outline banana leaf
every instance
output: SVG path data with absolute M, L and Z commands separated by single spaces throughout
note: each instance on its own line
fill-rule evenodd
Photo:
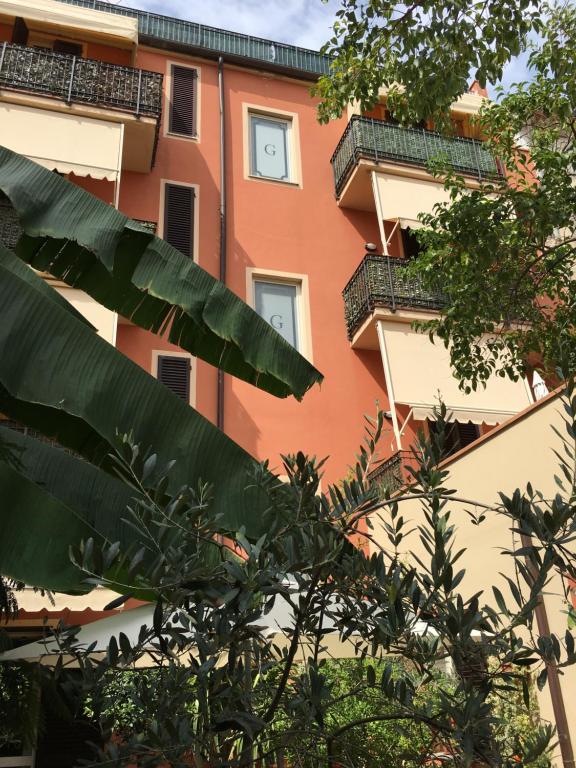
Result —
M 0 475 L 0 487 L 3 501 L 0 505 L 0 560 L 3 574 L 35 586 L 66 592 L 86 592 L 93 588 L 84 581 L 85 575 L 71 565 L 69 549 L 92 537 L 98 544 L 118 542 L 123 553 L 138 545 L 136 530 L 125 522 L 129 516 L 128 509 L 141 497 L 134 489 L 84 460 L 57 446 L 3 426 L 0 421 L 0 442 L 13 450 L 12 473 Z M 122 584 L 110 584 L 111 588 L 124 589 Z M 38 550 L 35 542 L 41 542 Z M 38 488 L 35 493 L 32 484 Z
M 2 574 L 25 582 L 30 585 L 58 591 L 77 593 L 87 592 L 92 588 L 84 582 L 85 576 L 71 561 L 68 550 L 71 543 L 77 545 L 82 541 L 92 537 L 98 543 L 104 542 L 98 531 L 72 509 L 4 462 L 0 462 L 0 491 L 2 500 L 0 504 L 0 565 Z
M 200 481 L 214 485 L 213 514 L 221 516 L 222 526 L 233 532 L 244 526 L 249 536 L 257 536 L 262 530 L 267 503 L 267 494 L 248 483 L 259 465 L 253 458 L 206 419 L 63 308 L 0 263 L 0 304 L 3 320 L 0 326 L 0 412 L 26 424 L 97 464 L 104 464 L 118 433 L 132 435 L 133 442 L 145 449 L 149 447 L 157 454 L 159 468 L 172 460 L 177 461 L 170 475 L 170 491 L 175 492 L 184 484 L 195 485 Z M 0 500 L 6 491 L 0 486 Z
M 175 344 L 224 371 L 279 397 L 293 395 L 300 399 L 313 384 L 322 380 L 321 374 L 256 313 L 222 284 L 171 246 L 99 199 L 33 162 L 0 146 L 0 189 L 14 205 L 24 233 L 17 244 L 16 253 L 23 261 L 87 293 L 100 303 L 143 328 L 166 335 Z
M 0 263 L 8 270 L 12 272 L 47 297 L 69 312 L 77 319 L 84 323 L 95 331 L 96 330 L 83 315 L 79 312 L 59 293 L 49 285 L 12 252 L 0 243 Z

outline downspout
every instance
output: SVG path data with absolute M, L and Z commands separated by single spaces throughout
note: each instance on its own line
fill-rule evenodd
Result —
M 226 215 L 226 170 L 225 117 L 224 82 L 224 61 L 222 56 L 218 58 L 218 77 L 220 120 L 220 245 L 219 272 L 219 280 L 226 285 L 227 259 L 227 238 Z M 217 427 L 224 432 L 225 386 L 225 376 L 223 371 L 219 369 L 217 381 Z

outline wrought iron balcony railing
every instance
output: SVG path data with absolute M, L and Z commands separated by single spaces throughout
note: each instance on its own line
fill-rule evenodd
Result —
M 0 46 L 0 88 L 34 93 L 61 99 L 68 103 L 81 103 L 134 113 L 138 116 L 160 117 L 162 104 L 162 74 L 54 52 L 47 50 L 5 43 Z
M 0 244 L 10 249 L 14 249 L 22 233 L 22 230 L 16 212 L 7 197 L 0 192 Z M 144 227 L 153 234 L 157 233 L 157 222 L 135 219 L 135 221 Z
M 413 453 L 408 450 L 402 450 L 395 453 L 381 464 L 369 474 L 368 478 L 371 484 L 376 486 L 382 493 L 386 492 L 393 493 L 401 488 L 412 480 L 413 476 L 410 470 L 411 467 L 416 468 L 416 461 Z
M 446 297 L 440 292 L 436 293 L 426 290 L 420 280 L 407 274 L 407 266 L 410 260 L 369 254 L 363 260 L 344 289 L 345 314 L 349 339 L 351 339 L 358 328 L 375 308 L 386 308 L 394 310 L 398 308 L 429 309 L 438 310 L 446 306 Z
M 158 14 L 150 11 L 131 8 L 117 2 L 112 3 L 99 0 L 61 0 L 73 5 L 138 19 L 139 40 L 160 47 L 167 47 L 187 53 L 194 53 L 213 58 L 223 55 L 230 61 L 263 65 L 268 69 L 275 69 L 309 79 L 315 79 L 320 75 L 328 73 L 330 68 L 330 58 L 316 51 L 253 36 L 207 26 L 190 21 Z
M 361 158 L 376 162 L 387 161 L 425 168 L 430 160 L 437 158 L 446 161 L 455 171 L 481 179 L 489 179 L 502 175 L 502 170 L 494 157 L 485 147 L 483 142 L 466 138 L 444 136 L 435 132 L 420 128 L 408 128 L 372 118 L 353 116 L 350 121 L 331 159 L 337 197 L 341 193 L 354 167 Z
M 16 212 L 8 199 L 0 191 L 0 244 L 10 249 L 14 249 L 22 232 Z

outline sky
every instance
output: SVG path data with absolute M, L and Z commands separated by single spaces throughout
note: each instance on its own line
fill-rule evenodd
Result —
M 318 50 L 330 37 L 332 24 L 339 5 L 339 0 L 329 0 L 325 3 L 320 0 L 120 0 L 120 4 L 152 11 L 166 15 L 182 18 L 216 27 Z M 527 79 L 526 60 L 524 56 L 514 60 L 507 65 L 502 82 L 504 88 L 519 80 Z M 109 0 L 114 3 L 118 0 Z

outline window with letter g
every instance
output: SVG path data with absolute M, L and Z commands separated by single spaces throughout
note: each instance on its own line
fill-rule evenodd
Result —
M 265 320 L 287 341 L 298 350 L 301 346 L 299 335 L 298 301 L 299 285 L 283 282 L 271 282 L 256 280 L 254 284 L 255 311 Z
M 292 171 L 292 120 L 284 119 L 256 114 L 250 114 L 250 175 L 279 181 L 290 182 L 294 181 Z

